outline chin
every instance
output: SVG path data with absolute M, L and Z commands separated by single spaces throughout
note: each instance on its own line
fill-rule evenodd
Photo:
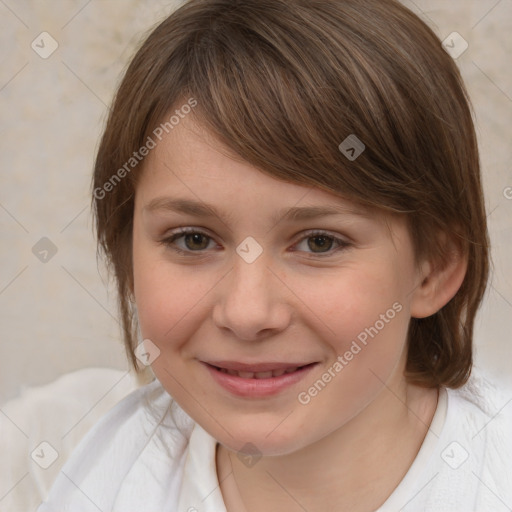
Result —
M 237 427 L 226 425 L 226 429 L 232 436 L 226 433 L 223 429 L 216 426 L 213 429 L 202 427 L 207 431 L 224 446 L 231 451 L 236 453 L 260 456 L 282 456 L 290 454 L 303 448 L 309 444 L 300 428 L 279 428 L 273 431 L 266 425 L 259 428 L 253 421 L 252 426 L 248 428 L 241 426 Z

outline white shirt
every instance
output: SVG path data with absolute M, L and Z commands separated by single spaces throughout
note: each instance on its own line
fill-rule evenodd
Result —
M 38 508 L 38 512 L 226 512 L 216 472 L 216 440 L 190 418 L 155 380 L 131 393 L 100 420 L 80 443 L 57 477 L 46 501 Z M 416 458 L 402 481 L 377 512 L 503 512 L 512 510 L 512 391 L 503 395 L 486 380 L 474 373 L 469 382 L 459 390 L 442 389 L 433 421 Z

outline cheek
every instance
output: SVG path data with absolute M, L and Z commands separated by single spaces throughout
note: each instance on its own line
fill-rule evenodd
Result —
M 198 270 L 197 267 L 178 266 L 170 263 L 165 256 L 165 251 L 161 249 L 157 250 L 140 245 L 134 247 L 134 290 L 140 327 L 143 338 L 148 338 L 159 347 L 161 351 L 174 351 L 179 349 L 188 339 L 198 324 L 201 313 L 201 302 L 216 283 L 210 272 Z
M 396 271 L 388 265 L 376 265 L 346 267 L 336 275 L 329 276 L 322 280 L 303 281 L 303 286 L 299 288 L 297 294 L 302 300 L 306 307 L 312 311 L 317 319 L 315 328 L 319 328 L 326 338 L 331 340 L 330 344 L 341 351 L 348 350 L 352 340 L 359 339 L 363 345 L 367 338 L 371 339 L 378 334 L 390 333 L 392 339 L 404 331 L 404 327 L 407 323 L 405 296 L 400 278 Z
M 312 328 L 320 335 L 328 349 L 329 359 L 326 366 L 315 376 L 315 380 L 324 378 L 330 382 L 330 391 L 323 393 L 318 403 L 325 401 L 325 407 L 332 400 L 340 404 L 340 410 L 352 411 L 369 400 L 382 388 L 384 382 L 388 381 L 402 359 L 406 345 L 407 331 L 409 322 L 406 287 L 399 274 L 398 267 L 376 263 L 363 268 L 359 266 L 343 270 L 337 279 L 332 279 L 318 287 L 309 287 L 309 306 L 317 315 L 320 320 Z
M 298 399 L 305 412 L 315 410 L 315 414 L 308 414 L 308 421 L 313 431 L 329 432 L 347 421 L 374 400 L 394 375 L 403 360 L 409 320 L 405 294 L 399 277 L 388 268 L 373 267 L 375 271 L 365 272 L 354 269 L 338 280 L 331 280 L 330 285 L 317 288 L 310 298 L 313 310 L 320 313 L 324 344 L 328 347 L 329 360 L 304 386 Z
M 336 352 L 342 356 L 340 376 L 333 388 L 334 396 L 341 396 L 347 411 L 353 411 L 370 402 L 388 385 L 402 374 L 406 353 L 408 328 L 410 319 L 408 299 L 409 290 L 405 279 L 398 268 L 388 267 L 386 271 L 368 280 L 362 279 L 358 281 L 352 307 L 347 310 L 348 325 Z

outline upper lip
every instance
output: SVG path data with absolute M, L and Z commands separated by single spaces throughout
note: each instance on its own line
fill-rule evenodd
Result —
M 248 363 L 233 361 L 204 361 L 210 365 L 229 370 L 240 371 L 255 372 L 253 373 L 279 370 L 283 370 L 305 366 L 313 363 L 309 362 L 299 362 L 295 363 L 283 362 L 270 362 Z

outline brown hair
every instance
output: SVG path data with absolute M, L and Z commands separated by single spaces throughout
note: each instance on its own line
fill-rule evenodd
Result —
M 95 162 L 93 202 L 98 240 L 116 279 L 125 345 L 131 362 L 137 370 L 134 348 L 137 341 L 137 318 L 130 302 L 132 279 L 132 228 L 135 187 L 143 162 L 133 171 L 125 165 L 136 152 L 154 138 L 155 128 L 189 97 L 198 103 L 193 114 L 238 156 L 276 178 L 328 190 L 370 207 L 407 216 L 417 256 L 446 256 L 438 235 L 443 232 L 455 239 L 468 259 L 467 276 L 454 298 L 433 316 L 409 321 L 407 381 L 426 387 L 460 387 L 471 373 L 473 323 L 487 284 L 489 259 L 487 225 L 480 178 L 478 147 L 467 93 L 455 63 L 442 47 L 440 40 L 424 22 L 395 0 L 190 0 L 155 28 L 132 59 L 116 95 Z M 367 146 L 358 159 L 349 159 L 337 147 L 352 133 Z

